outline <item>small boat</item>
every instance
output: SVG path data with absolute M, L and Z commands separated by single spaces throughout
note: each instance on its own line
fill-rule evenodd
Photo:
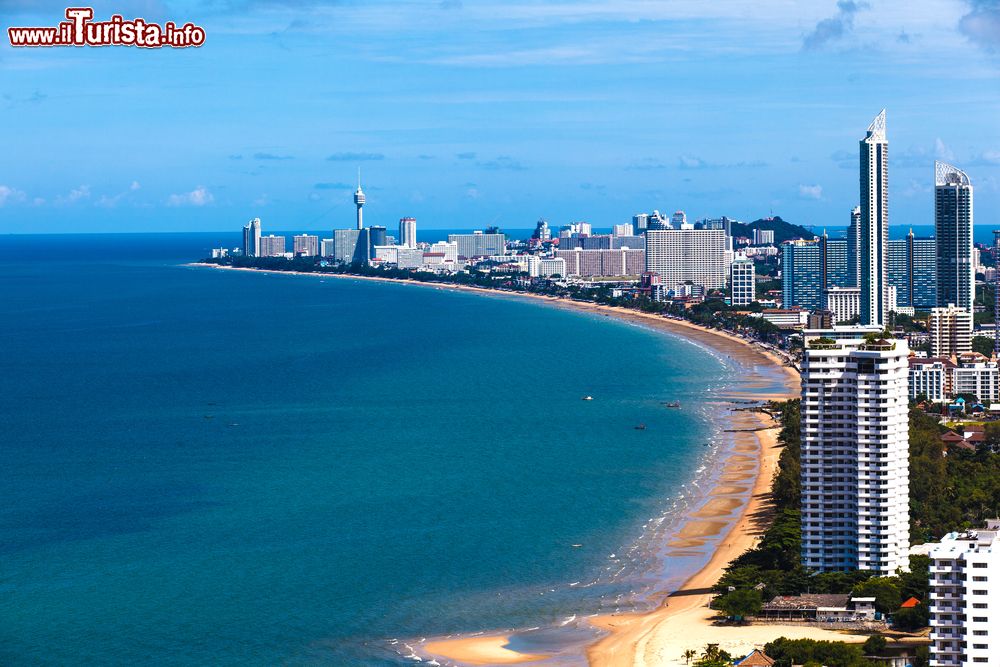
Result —
M 668 402 L 664 402 L 661 404 L 668 408 L 680 408 L 681 406 L 680 402 L 678 401 L 672 401 Z
M 643 422 L 633 427 L 636 430 L 646 430 L 646 426 Z
M 593 397 L 589 395 L 582 397 L 581 401 L 582 400 L 587 401 L 592 401 L 593 399 Z
M 579 548 L 583 546 L 582 544 L 572 544 L 571 546 L 574 548 Z

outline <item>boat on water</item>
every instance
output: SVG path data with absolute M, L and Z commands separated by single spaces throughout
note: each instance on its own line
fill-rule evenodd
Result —
M 592 401 L 593 399 L 593 397 L 589 395 L 582 397 L 581 400 L 588 401 Z
M 682 406 L 681 405 L 680 401 L 665 401 L 661 404 L 668 408 L 679 408 Z
M 636 430 L 646 430 L 647 426 L 643 423 L 641 423 L 633 427 Z

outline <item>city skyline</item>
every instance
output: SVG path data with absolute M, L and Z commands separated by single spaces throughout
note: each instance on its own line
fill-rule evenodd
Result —
M 933 160 L 946 160 L 971 175 L 983 214 L 996 210 L 1000 199 L 1000 129 L 989 111 L 1000 101 L 997 55 L 989 50 L 997 9 L 959 1 L 925 4 L 903 16 L 888 3 L 825 2 L 791 11 L 778 3 L 710 8 L 686 2 L 666 6 L 588 2 L 508 6 L 452 1 L 423 7 L 395 4 L 127 2 L 94 6 L 99 18 L 113 11 L 156 19 L 197 20 L 209 35 L 202 48 L 152 53 L 115 47 L 103 49 L 16 50 L 0 45 L 0 119 L 15 129 L 0 186 L 0 233 L 91 231 L 209 231 L 259 216 L 276 229 L 346 228 L 356 212 L 341 205 L 354 189 L 356 167 L 364 166 L 369 220 L 389 226 L 405 215 L 422 219 L 424 228 L 528 227 L 541 216 L 553 222 L 587 219 L 602 228 L 622 223 L 635 211 L 687 209 L 690 218 L 724 215 L 747 221 L 774 213 L 800 225 L 839 226 L 856 202 L 856 130 L 883 106 L 892 115 L 893 224 L 933 225 Z M 12 25 L 53 24 L 65 9 L 50 2 L 13 2 L 5 7 L 4 21 Z M 950 96 L 930 99 L 923 93 L 942 73 L 941 50 L 964 64 L 948 70 Z M 16 157 L 59 153 L 58 163 Z M 777 136 L 796 136 L 795 143 L 777 144 Z M 953 123 L 957 106 L 962 107 L 963 123 Z

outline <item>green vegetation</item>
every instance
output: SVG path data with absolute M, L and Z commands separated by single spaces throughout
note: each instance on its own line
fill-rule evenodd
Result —
M 864 650 L 862 646 L 839 642 L 805 639 L 792 640 L 785 638 L 780 638 L 765 645 L 764 653 L 775 660 L 774 667 L 791 667 L 791 665 L 825 665 L 829 667 L 872 667 L 880 663 L 864 659 Z
M 994 340 L 991 338 L 983 336 L 975 336 L 972 340 L 972 351 L 977 352 L 984 355 L 984 356 L 991 357 L 993 353 L 994 344 Z
M 738 621 L 743 621 L 749 617 L 754 616 L 760 612 L 763 602 L 761 592 L 755 589 L 740 589 L 727 593 L 716 598 L 713 603 L 714 607 L 722 611 L 729 618 Z
M 793 239 L 812 239 L 816 237 L 814 233 L 803 227 L 784 220 L 778 215 L 771 218 L 758 219 L 748 224 L 740 223 L 732 223 L 731 228 L 732 236 L 741 236 L 752 237 L 753 229 L 771 230 L 775 232 L 775 244 L 779 244 L 785 241 Z
M 743 600 L 728 589 L 750 590 L 763 583 L 762 597 L 765 601 L 776 595 L 793 595 L 803 593 L 849 593 L 863 597 L 875 597 L 877 611 L 892 615 L 897 628 L 911 630 L 926 626 L 928 619 L 928 558 L 923 556 L 910 557 L 910 571 L 887 577 L 873 577 L 871 572 L 815 573 L 805 570 L 799 562 L 801 533 L 799 520 L 800 426 L 799 400 L 772 404 L 781 425 L 779 439 L 783 447 L 772 488 L 775 518 L 756 547 L 733 560 L 714 589 L 720 594 L 715 606 L 729 613 L 729 600 Z M 986 444 L 976 452 L 954 450 L 945 455 L 940 436 L 945 430 L 934 417 L 913 409 L 909 416 L 911 539 L 914 543 L 936 540 L 948 532 L 977 526 L 1000 511 L 1000 457 L 990 451 L 1000 447 L 1000 423 L 988 423 L 985 429 Z M 921 605 L 901 611 L 900 605 L 911 596 L 921 600 Z M 814 658 L 796 658 L 798 664 Z

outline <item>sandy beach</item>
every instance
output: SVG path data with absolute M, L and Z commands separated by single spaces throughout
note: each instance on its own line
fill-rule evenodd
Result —
M 780 452 L 777 441 L 778 427 L 765 413 L 735 410 L 726 415 L 734 441 L 717 481 L 705 502 L 688 514 L 667 545 L 667 557 L 695 555 L 711 541 L 718 541 L 706 565 L 676 590 L 658 591 L 653 598 L 664 600 L 658 608 L 647 613 L 623 613 L 593 617 L 591 623 L 608 634 L 586 650 L 591 666 L 685 665 L 682 654 L 685 649 L 701 650 L 709 643 L 716 643 L 734 655 L 742 655 L 780 636 L 853 640 L 847 635 L 805 627 L 771 625 L 736 628 L 712 626 L 709 591 L 731 560 L 754 545 L 770 522 L 770 489 Z M 679 320 L 620 308 L 545 296 L 464 286 L 338 274 L 297 273 L 315 277 L 391 282 L 441 289 L 474 292 L 483 295 L 540 300 L 559 307 L 610 316 L 680 336 L 730 358 L 743 368 L 740 377 L 721 399 L 736 401 L 780 400 L 799 395 L 799 374 L 778 355 L 755 343 L 725 332 L 709 329 Z M 422 648 L 436 658 L 469 665 L 531 663 L 544 664 L 548 656 L 523 654 L 507 648 L 510 633 L 428 641 Z M 200 264 L 208 267 L 250 271 L 260 271 Z

